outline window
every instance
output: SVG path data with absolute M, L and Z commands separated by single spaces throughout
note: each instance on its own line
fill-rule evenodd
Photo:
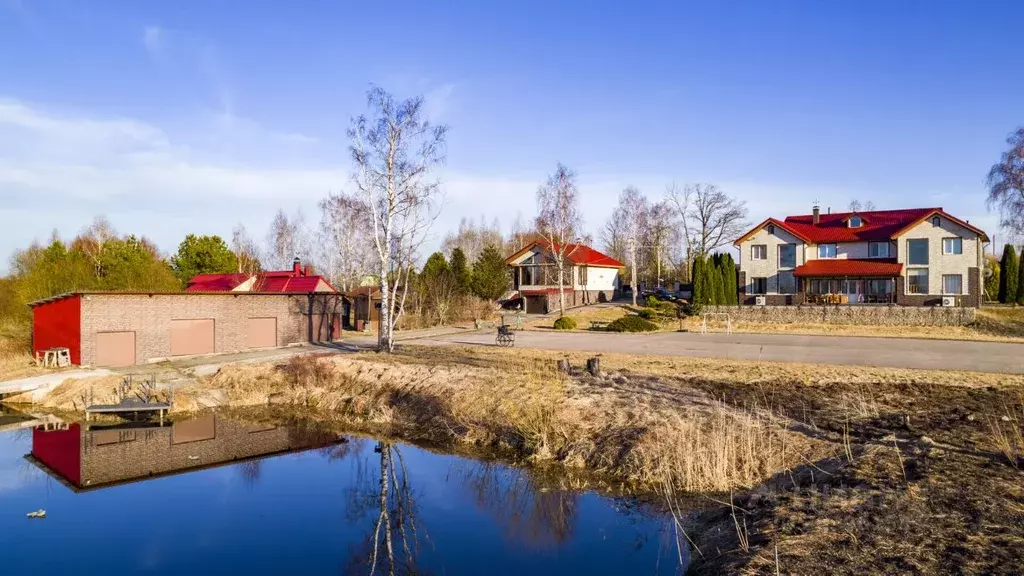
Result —
M 953 254 L 958 255 L 962 254 L 962 238 L 943 238 L 943 254 Z
M 928 294 L 928 269 L 909 269 L 907 275 L 907 294 Z
M 941 218 L 938 216 L 934 216 L 931 221 L 933 226 L 936 227 L 940 227 L 941 225 Z
M 869 242 L 869 258 L 886 258 L 890 257 L 890 244 L 887 242 Z
M 942 280 L 943 294 L 962 294 L 962 275 L 943 275 Z
M 760 278 L 752 278 L 751 283 L 751 294 L 767 294 L 767 278 L 762 277 Z
M 779 246 L 779 268 L 794 268 L 796 265 L 796 244 L 784 244 Z
M 752 245 L 751 250 L 751 260 L 767 260 L 767 245 Z
M 768 234 L 770 235 L 774 235 L 775 233 L 775 229 L 774 225 L 768 225 L 766 229 Z
M 796 280 L 793 271 L 780 271 L 778 274 L 778 293 L 783 294 L 796 294 Z
M 890 295 L 892 292 L 892 281 L 888 279 L 869 279 L 867 282 L 867 294 L 875 296 Z
M 849 228 L 858 228 L 862 226 L 862 219 L 858 216 L 854 216 L 850 218 L 849 223 Z
M 818 258 L 836 258 L 837 248 L 837 244 L 820 244 L 818 247 Z
M 907 263 L 910 265 L 928 265 L 928 239 L 913 239 L 907 241 L 908 253 L 908 259 Z

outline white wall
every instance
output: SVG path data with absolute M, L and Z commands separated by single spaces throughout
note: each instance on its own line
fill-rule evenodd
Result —
M 739 288 L 750 294 L 752 290 L 752 278 L 767 277 L 767 293 L 778 294 L 779 252 L 779 246 L 787 244 L 796 244 L 796 266 L 802 265 L 807 255 L 803 241 L 777 226 L 775 227 L 774 234 L 769 234 L 766 225 L 740 245 L 740 271 L 746 273 L 747 286 Z M 766 245 L 766 260 L 752 260 L 751 255 L 753 245 Z M 784 270 L 792 270 L 792 267 Z
M 619 268 L 609 268 L 588 266 L 587 271 L 587 285 L 577 283 L 576 290 L 609 291 L 614 290 Z M 577 270 L 575 277 L 578 282 L 580 274 Z
M 904 277 L 906 281 L 909 268 L 928 268 L 928 295 L 940 295 L 942 291 L 942 274 L 962 274 L 962 290 L 965 295 L 969 293 L 969 268 L 976 267 L 983 270 L 982 257 L 982 242 L 978 234 L 940 216 L 940 226 L 934 226 L 930 218 L 900 235 L 898 239 L 897 261 L 904 264 Z M 908 264 L 908 239 L 928 239 L 928 266 L 912 266 Z M 943 239 L 957 237 L 962 238 L 962 255 L 942 254 Z M 909 289 L 908 282 L 904 281 L 904 292 Z M 976 287 L 980 294 L 981 287 Z

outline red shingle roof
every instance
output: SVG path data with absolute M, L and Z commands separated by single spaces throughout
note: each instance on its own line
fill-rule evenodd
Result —
M 773 218 L 767 219 L 735 242 L 738 244 L 752 234 L 766 225 L 773 224 L 787 231 L 804 241 L 812 244 L 852 242 L 881 241 L 893 239 L 907 229 L 927 219 L 935 213 L 988 239 L 983 231 L 946 213 L 940 208 L 927 208 L 856 212 L 820 213 L 818 225 L 813 223 L 813 215 L 787 216 L 783 222 Z M 854 214 L 862 218 L 862 226 L 855 228 L 849 227 L 848 221 Z
M 626 266 L 617 260 L 590 247 L 582 244 L 567 244 L 565 253 L 567 258 L 571 263 L 591 266 L 617 268 L 622 268 Z M 527 250 L 531 249 L 535 246 L 540 246 L 550 250 L 551 244 L 544 241 L 536 241 L 517 252 L 507 259 L 507 262 L 511 262 L 521 255 Z
M 198 275 L 189 280 L 186 291 L 191 292 L 207 292 L 230 291 L 234 289 L 249 279 L 250 275 L 238 273 L 236 274 L 206 274 Z
M 887 277 L 893 277 L 900 276 L 903 266 L 894 259 L 817 259 L 808 261 L 794 270 L 794 275 L 798 277 L 872 276 Z

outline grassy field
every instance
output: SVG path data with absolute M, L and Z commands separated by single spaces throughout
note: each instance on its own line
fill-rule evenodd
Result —
M 37 375 L 47 372 L 43 368 L 36 366 L 30 353 L 31 339 L 29 328 L 26 324 L 4 323 L 0 325 L 0 380 L 6 380 Z

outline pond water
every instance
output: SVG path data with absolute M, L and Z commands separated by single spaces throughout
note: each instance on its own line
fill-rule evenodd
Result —
M 376 558 L 375 573 L 421 574 L 679 574 L 682 570 L 669 521 L 631 500 L 546 488 L 530 472 L 503 465 L 438 454 L 417 447 L 325 433 L 312 426 L 252 424 L 211 414 L 165 426 L 124 425 L 116 428 L 77 423 L 0 422 L 0 573 L 7 575 L 54 573 L 130 573 L 369 574 Z M 46 519 L 28 519 L 27 512 L 45 509 Z

